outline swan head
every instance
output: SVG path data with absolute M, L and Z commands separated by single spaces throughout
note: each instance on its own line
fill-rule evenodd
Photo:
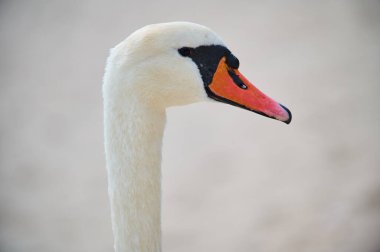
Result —
M 239 72 L 239 61 L 227 47 L 218 35 L 208 28 L 197 24 L 186 22 L 172 22 L 145 26 L 133 33 L 122 42 L 112 49 L 108 59 L 104 79 L 104 93 L 115 92 L 120 99 L 136 99 L 141 103 L 154 108 L 163 108 L 210 100 L 226 103 L 272 118 L 288 123 L 291 121 L 291 113 L 287 108 L 268 97 L 260 91 Z

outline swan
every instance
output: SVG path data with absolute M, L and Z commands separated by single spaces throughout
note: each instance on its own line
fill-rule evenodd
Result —
M 166 117 L 164 110 L 168 107 L 203 101 L 217 101 L 229 104 L 287 123 L 291 122 L 291 113 L 287 108 L 265 95 L 253 85 L 238 71 L 239 61 L 213 31 L 204 26 L 187 22 L 173 22 L 149 25 L 137 30 L 123 41 L 110 50 L 110 54 L 107 60 L 103 82 L 104 122 L 105 151 L 108 181 L 108 188 L 111 210 L 112 228 L 114 236 L 114 248 L 116 252 L 161 252 L 161 225 L 160 221 L 161 211 L 161 149 Z

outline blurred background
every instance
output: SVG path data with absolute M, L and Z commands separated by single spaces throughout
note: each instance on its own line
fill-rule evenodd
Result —
M 183 2 L 174 0 L 152 1 L 60 1 L 56 0 L 14 1 L 1 0 L 0 6 L 0 252 L 112 251 L 113 243 L 107 194 L 106 175 L 103 146 L 102 83 L 103 70 L 109 50 L 132 32 L 146 24 L 179 20 L 196 22 L 208 26 L 218 33 L 241 62 L 241 72 L 266 93 L 288 107 L 295 119 L 288 125 L 230 106 L 216 103 L 203 103 L 168 109 L 168 119 L 163 152 L 163 250 L 181 252 L 199 251 L 330 252 L 380 252 L 380 246 L 380 82 L 380 1 L 229 1 L 219 0 Z

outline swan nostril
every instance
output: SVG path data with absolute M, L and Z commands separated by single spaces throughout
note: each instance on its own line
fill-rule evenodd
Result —
M 233 81 L 238 87 L 242 89 L 246 89 L 248 88 L 242 80 L 241 80 L 239 76 L 234 73 L 234 71 L 230 70 L 228 70 L 228 74 L 229 74 Z

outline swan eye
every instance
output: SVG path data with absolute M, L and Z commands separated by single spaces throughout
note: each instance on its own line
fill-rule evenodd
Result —
M 194 49 L 189 47 L 183 47 L 179 49 L 178 50 L 178 51 L 182 56 L 187 57 L 191 55 Z

